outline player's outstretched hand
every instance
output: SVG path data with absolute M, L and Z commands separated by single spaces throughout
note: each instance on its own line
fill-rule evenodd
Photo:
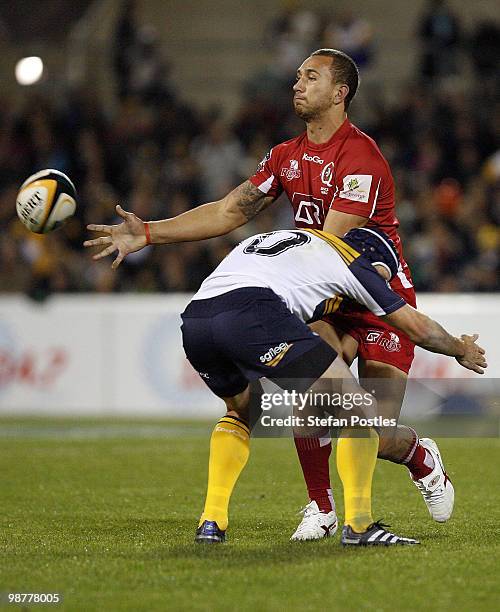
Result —
M 116 205 L 116 213 L 125 220 L 117 225 L 99 225 L 91 224 L 87 226 L 88 230 L 104 233 L 104 236 L 83 242 L 85 247 L 89 247 L 103 245 L 108 245 L 103 250 L 93 256 L 93 260 L 98 260 L 111 254 L 118 250 L 118 254 L 112 265 L 112 269 L 116 269 L 127 255 L 143 248 L 147 243 L 143 221 L 133 213 L 129 212 L 123 210 L 120 205 Z
M 456 357 L 456 359 L 460 365 L 479 374 L 484 374 L 484 368 L 488 367 L 485 357 L 485 350 L 475 343 L 478 338 L 478 334 L 471 335 L 473 336 L 463 335 L 462 334 L 461 339 L 464 345 L 465 353 L 462 357 Z

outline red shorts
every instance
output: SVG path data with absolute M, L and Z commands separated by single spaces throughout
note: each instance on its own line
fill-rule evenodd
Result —
M 363 307 L 354 302 L 349 302 L 341 311 L 323 319 L 335 327 L 354 338 L 358 343 L 358 356 L 366 360 L 373 360 L 394 366 L 408 374 L 414 357 L 414 345 L 406 334 L 392 327 Z M 414 288 L 401 288 L 397 288 L 397 293 L 403 297 L 409 305 L 416 307 L 416 298 Z

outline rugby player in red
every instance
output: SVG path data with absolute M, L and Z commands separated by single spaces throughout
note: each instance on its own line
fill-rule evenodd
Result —
M 399 274 L 390 284 L 410 305 L 417 306 L 409 269 L 403 257 L 401 242 L 397 230 L 399 223 L 395 215 L 395 188 L 390 168 L 373 139 L 351 124 L 345 114 L 358 86 L 357 69 L 352 61 L 335 51 L 318 50 L 299 67 L 294 88 L 295 113 L 307 123 L 307 131 L 295 138 L 274 147 L 265 158 L 250 181 L 263 192 L 276 198 L 285 191 L 293 207 L 296 226 L 320 228 L 340 236 L 353 227 L 377 227 L 384 230 L 396 244 L 401 262 Z M 386 410 L 398 417 L 405 390 L 405 383 L 414 355 L 414 345 L 405 334 L 398 332 L 358 305 L 352 305 L 326 317 L 342 335 L 343 358 L 350 364 L 357 354 L 360 379 L 395 379 L 394 383 L 376 385 L 377 397 L 386 400 Z M 321 527 L 326 517 L 319 516 L 333 511 L 328 462 L 331 451 L 331 443 L 326 432 L 324 436 L 313 439 L 296 437 L 295 443 L 312 503 L 305 508 L 305 519 L 293 537 L 299 539 L 322 537 L 325 532 Z M 425 450 L 413 429 L 400 425 L 396 436 L 380 438 L 379 456 L 400 463 L 406 463 L 416 481 L 430 475 L 436 466 L 441 471 L 440 461 L 435 461 L 433 450 Z M 438 509 L 438 521 L 449 518 L 452 487 L 443 472 L 441 484 L 447 488 L 444 513 Z M 338 86 L 329 90 L 327 78 L 332 71 Z
M 321 228 L 340 237 L 354 227 L 378 227 L 388 233 L 396 244 L 402 263 L 398 276 L 390 284 L 409 304 L 415 305 L 415 298 L 409 270 L 403 258 L 394 209 L 394 185 L 389 167 L 374 141 L 348 121 L 346 112 L 358 86 L 358 70 L 350 57 L 336 50 L 322 49 L 312 54 L 299 68 L 294 89 L 294 111 L 306 122 L 307 131 L 298 137 L 274 147 L 262 161 L 255 175 L 218 201 L 202 205 L 174 218 L 146 223 L 117 206 L 117 212 L 126 222 L 115 226 L 90 225 L 89 230 L 105 232 L 105 236 L 85 242 L 85 246 L 106 245 L 94 258 L 98 259 L 119 251 L 112 268 L 117 267 L 127 254 L 138 250 L 150 243 L 157 244 L 199 240 L 225 234 L 245 224 L 285 191 L 293 207 L 297 228 Z M 360 307 L 345 304 L 341 312 L 329 313 L 332 323 L 342 336 L 340 349 L 348 364 L 358 355 L 358 368 L 362 385 L 364 379 L 385 381 L 376 387 L 377 401 L 386 403 L 388 412 L 398 416 L 404 394 L 405 383 L 413 357 L 413 345 L 405 335 L 394 330 Z M 379 457 L 398 463 L 406 464 L 434 519 L 443 522 L 451 516 L 454 498 L 453 488 L 445 472 L 435 443 L 430 440 L 419 440 L 413 429 L 400 425 L 395 436 L 380 437 Z M 326 527 L 336 521 L 329 476 L 330 441 L 326 434 L 322 437 L 295 441 L 310 498 L 303 520 L 292 539 L 315 539 L 333 533 Z M 337 347 L 338 340 L 327 323 L 320 321 L 315 330 Z M 393 382 L 388 389 L 387 378 Z

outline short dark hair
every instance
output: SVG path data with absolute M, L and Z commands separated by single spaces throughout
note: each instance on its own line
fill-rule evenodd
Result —
M 335 83 L 342 83 L 348 85 L 349 91 L 345 99 L 345 110 L 347 110 L 351 101 L 354 97 L 358 88 L 359 82 L 359 71 L 357 66 L 353 59 L 344 52 L 335 49 L 323 48 L 313 52 L 310 56 L 324 56 L 332 58 L 331 72 Z

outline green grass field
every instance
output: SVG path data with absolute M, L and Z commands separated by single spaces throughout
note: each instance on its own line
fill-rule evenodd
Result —
M 222 546 L 202 546 L 191 543 L 205 493 L 209 425 L 159 422 L 143 424 L 57 421 L 0 421 L 1 507 L 0 592 L 58 592 L 65 598 L 59 610 L 377 610 L 499 610 L 499 439 L 444 439 L 439 442 L 457 493 L 454 518 L 445 526 L 432 522 L 418 492 L 402 467 L 379 461 L 374 482 L 374 516 L 390 524 L 395 532 L 421 539 L 421 547 L 353 550 L 341 548 L 338 537 L 315 543 L 291 543 L 287 540 L 301 518 L 295 513 L 307 501 L 292 440 L 253 440 L 251 459 L 236 489 L 232 503 L 229 542 Z M 342 495 L 333 461 L 332 468 L 337 505 L 342 515 Z

